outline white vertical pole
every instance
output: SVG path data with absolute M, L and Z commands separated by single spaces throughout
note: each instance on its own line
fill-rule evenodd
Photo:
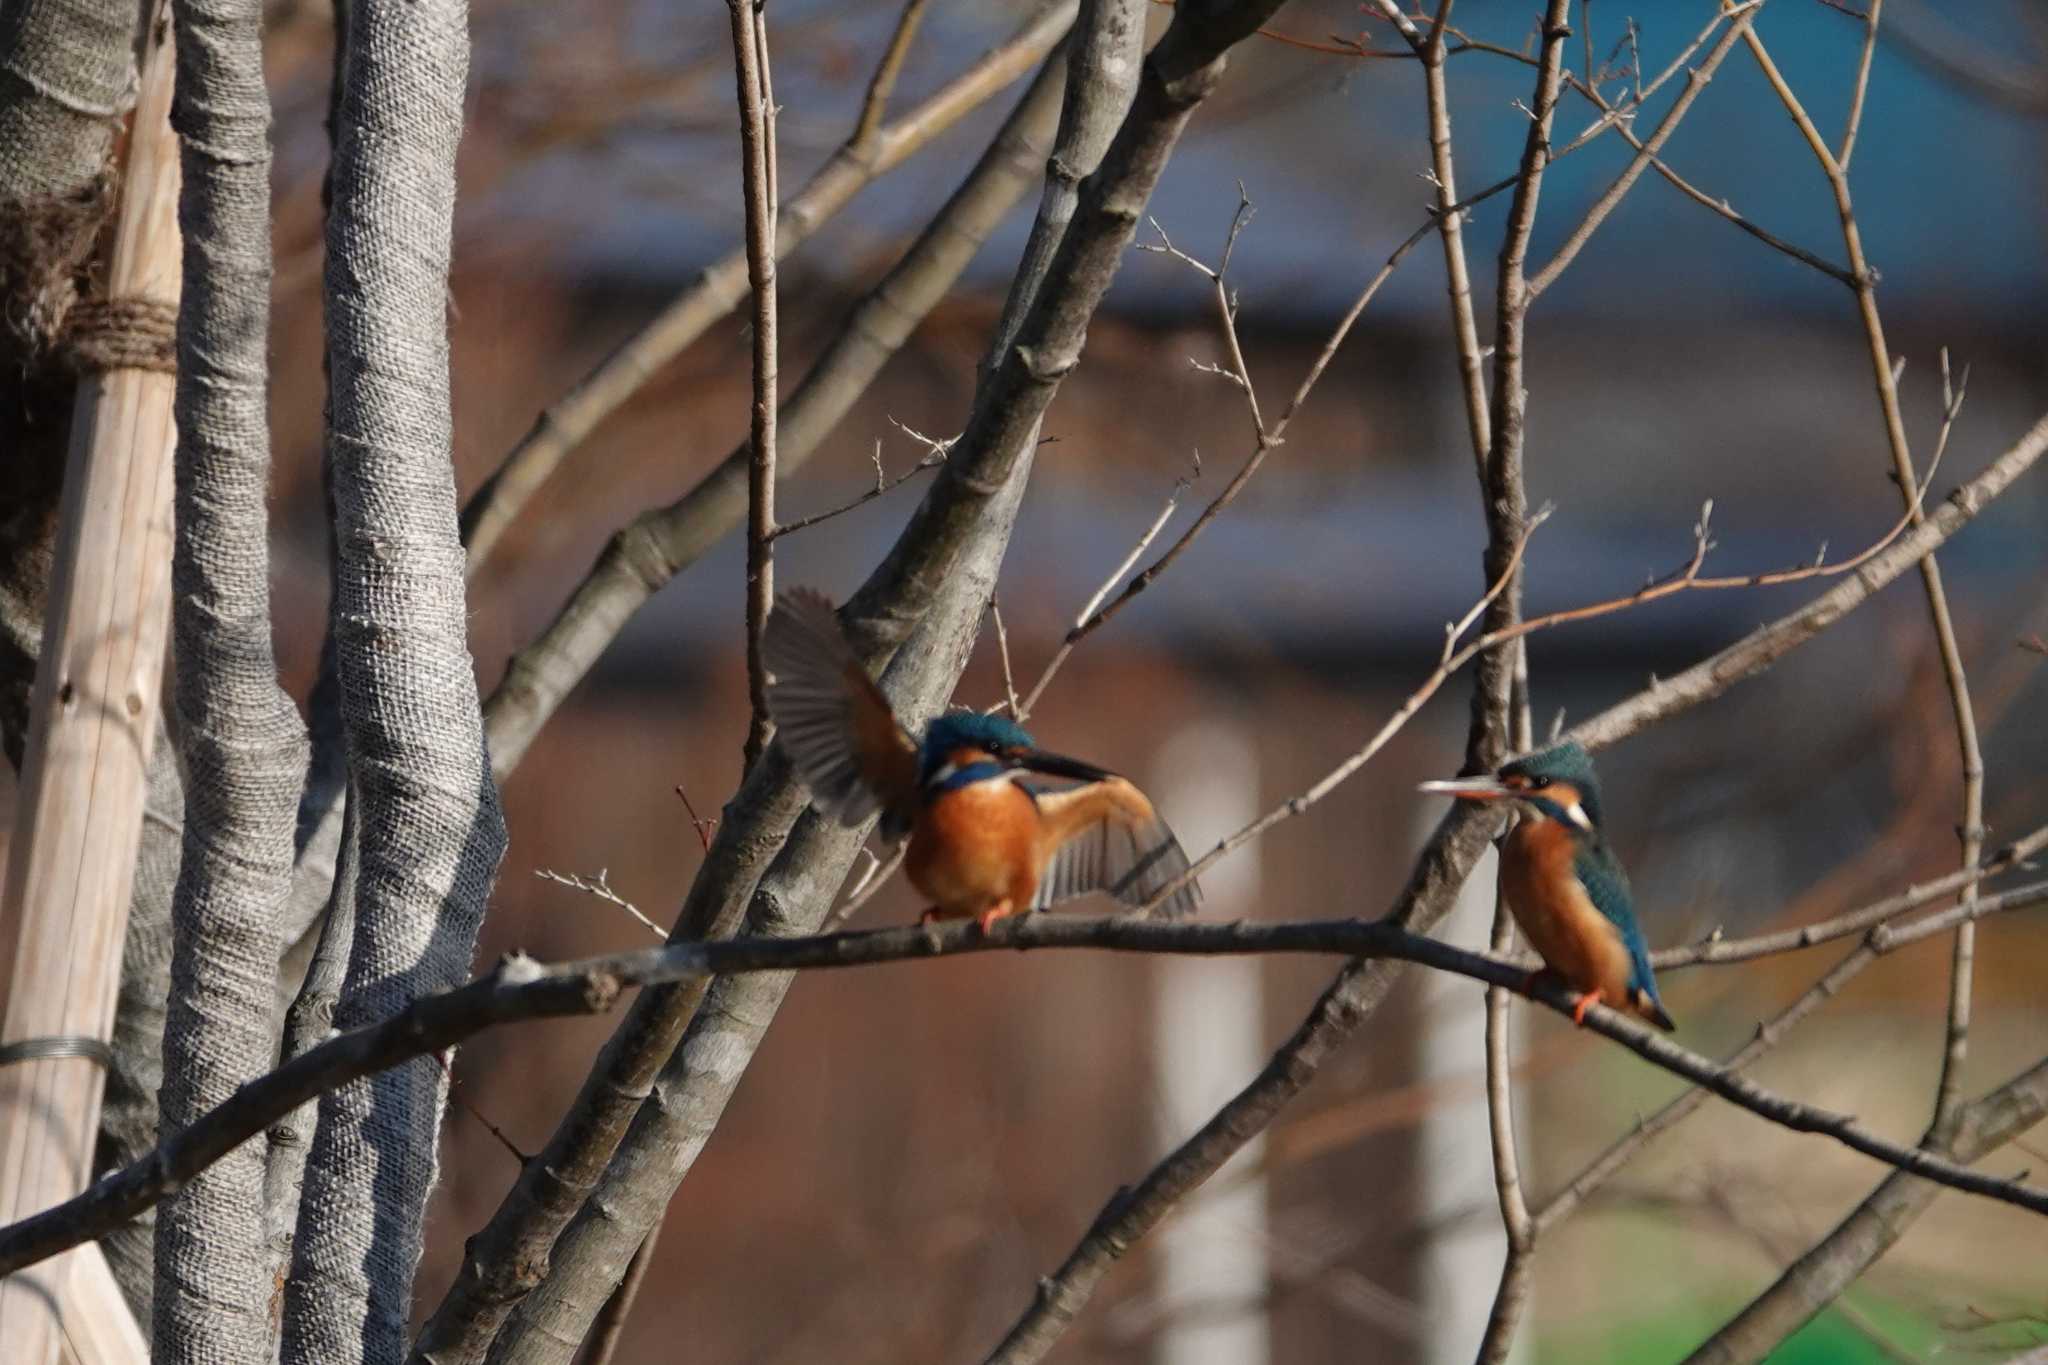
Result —
M 1266 1301 L 1269 1292 L 1268 1193 L 1264 1177 L 1244 1178 L 1263 1159 L 1263 1136 L 1244 1146 L 1187 1208 L 1161 1230 L 1158 1293 L 1167 1315 L 1154 1352 L 1157 1365 L 1266 1365 L 1271 1356 Z M 1170 1145 L 1183 1140 L 1264 1065 L 1270 1048 L 1264 1029 L 1262 967 L 1256 956 L 1160 963 L 1157 974 L 1154 1058 L 1160 1093 L 1161 1142 Z M 1258 754 L 1240 728 L 1208 720 L 1182 729 L 1162 748 L 1149 789 L 1173 823 L 1185 847 L 1198 853 L 1259 815 Z M 1204 916 L 1226 919 L 1256 912 L 1261 894 L 1260 844 L 1255 840 L 1220 862 L 1203 877 Z
M 1505 1237 L 1498 1215 L 1483 1081 L 1485 1062 L 1483 989 L 1465 978 L 1433 973 L 1425 978 L 1417 1015 L 1423 1022 L 1417 1046 L 1416 1080 L 1453 1082 L 1448 1092 L 1430 1104 L 1417 1132 L 1418 1222 L 1425 1230 L 1417 1277 L 1427 1333 L 1420 1358 L 1430 1365 L 1470 1365 L 1483 1336 L 1505 1257 Z M 1488 951 L 1496 899 L 1497 853 L 1486 851 L 1435 936 L 1472 951 Z M 1419 812 L 1419 837 L 1426 839 L 1444 812 L 1430 801 Z M 1511 1360 L 1527 1360 L 1528 1332 L 1518 1333 Z

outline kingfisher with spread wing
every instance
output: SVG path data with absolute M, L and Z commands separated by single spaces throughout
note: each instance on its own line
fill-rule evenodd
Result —
M 1200 896 L 1185 854 L 1148 799 L 1125 778 L 1089 764 L 1040 750 L 1024 730 L 1008 718 L 971 712 L 953 712 L 932 720 L 920 742 L 911 738 L 846 640 L 829 599 L 806 589 L 780 593 L 763 631 L 763 659 L 770 674 L 767 701 L 780 743 L 820 809 L 850 827 L 880 812 L 883 836 L 893 842 L 909 835 L 905 875 L 933 904 L 925 919 L 973 916 L 985 931 L 996 919 L 1100 891 L 1135 909 L 1174 885 L 1157 912 L 1174 918 L 1194 911 Z M 1075 784 L 1056 787 L 1034 777 Z
M 1520 817 L 1501 848 L 1502 891 L 1518 924 L 1550 970 L 1579 995 L 1573 1019 L 1580 1024 L 1595 1001 L 1632 1013 L 1667 1031 L 1676 1028 L 1659 997 L 1626 875 L 1604 838 L 1598 785 L 1590 757 L 1577 742 L 1567 742 L 1503 766 L 1496 775 L 1427 782 L 1420 789 L 1468 800 L 1512 802 Z

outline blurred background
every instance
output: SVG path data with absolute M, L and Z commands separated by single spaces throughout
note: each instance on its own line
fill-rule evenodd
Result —
M 714 1140 L 676 1200 L 619 1360 L 770 1362 L 978 1359 L 1118 1186 L 1134 1179 L 1254 1073 L 1331 977 L 1327 961 L 1159 962 L 1072 953 L 818 974 L 798 982 Z M 1247 493 L 1159 584 L 1075 654 L 1032 719 L 1042 740 L 1133 774 L 1197 850 L 1317 779 L 1364 740 L 1433 666 L 1443 627 L 1478 595 L 1482 531 L 1435 241 L 1405 258 Z M 1713 572 L 1743 573 L 1855 552 L 1884 534 L 1900 510 L 1851 294 L 1762 245 L 1648 175 L 1535 313 L 1530 328 L 1529 493 L 1558 507 L 1528 554 L 1532 612 L 1620 595 L 1686 562 L 1702 502 L 1714 500 Z M 1255 1149 L 1111 1276 L 1056 1358 L 1184 1364 L 1471 1359 L 1502 1251 L 1486 1149 L 1477 988 L 1416 975 Z M 741 238 L 726 7 L 478 2 L 453 294 L 458 476 L 467 493 L 562 392 Z M 1923 598 L 1911 577 L 1763 678 L 1601 756 L 1611 824 L 1655 946 L 1821 918 L 1953 867 L 1960 771 Z M 1939 426 L 1941 347 L 1970 387 L 1934 497 L 1976 472 L 2042 412 L 2048 323 L 2048 20 L 2024 0 L 1948 6 L 1892 0 L 1877 53 L 1853 184 L 1919 459 Z M 1342 312 L 1430 203 L 1421 83 L 1390 31 L 1347 0 L 1296 0 L 1199 113 L 1151 208 L 1178 247 L 1215 261 L 1242 193 L 1256 206 L 1230 261 L 1248 363 L 1269 414 L 1291 393 Z M 700 846 L 676 788 L 710 816 L 734 788 L 745 721 L 740 544 L 730 540 L 658 595 L 554 720 L 506 786 L 513 841 L 481 952 L 564 957 L 651 941 L 623 912 L 533 875 L 595 872 L 666 924 L 694 874 Z M 1666 1136 L 1541 1248 L 1522 1361 L 1674 1360 L 1772 1279 L 1883 1174 L 1842 1149 L 1713 1105 Z M 1254 450 L 1242 397 L 1200 366 L 1223 359 L 1208 283 L 1178 260 L 1133 253 L 1052 413 L 999 593 L 1019 680 L 1036 677 L 1067 625 L 1200 457 L 1172 535 Z M 746 434 L 747 332 L 738 316 L 722 321 L 569 458 L 473 586 L 472 643 L 487 692 L 623 522 L 689 488 Z M 278 154 L 276 589 L 292 686 L 310 686 L 327 594 L 320 494 L 319 204 L 330 16 L 319 0 L 278 0 L 269 22 Z M 1949 1194 L 1784 1360 L 1995 1359 L 2045 1336 L 2042 1224 L 2013 1209 Z M 1363 773 L 1215 870 L 1209 912 L 1272 919 L 1379 913 L 1441 809 L 1412 785 L 1458 767 L 1467 699 L 1456 681 Z M 1983 730 L 1994 845 L 2048 819 L 2048 674 L 2016 641 L 2048 627 L 2048 482 L 2034 476 L 1942 553 Z M 1758 1070 L 1763 1083 L 1916 1140 L 1938 1066 L 1949 949 L 1938 939 L 1869 970 Z M 781 499 L 785 518 L 834 506 L 925 454 L 899 427 L 953 434 L 1028 223 L 1033 193 Z M 463 1049 L 421 1301 L 431 1307 L 517 1168 L 479 1113 L 526 1151 L 542 1145 L 612 1021 L 505 1030 Z M 785 390 L 969 166 L 1015 95 L 1003 94 L 837 216 L 782 269 Z M 1665 151 L 1675 169 L 1757 222 L 1832 261 L 1843 254 L 1828 186 L 1753 62 L 1738 49 Z M 1538 724 L 1582 718 L 1806 601 L 1814 586 L 1690 594 L 1532 641 Z M 1671 1077 L 1521 1004 L 1514 1007 L 1522 1151 L 1539 1201 L 1677 1088 Z M 898 7 L 878 0 L 778 0 L 770 7 L 785 198 L 841 143 Z M 1983 929 L 1969 1090 L 1981 1091 L 2037 1057 L 2048 1034 L 2048 930 L 2022 914 Z M 1835 960 L 1827 949 L 1668 978 L 1683 1044 L 1724 1055 Z M 1861 1 L 1773 0 L 1758 28 L 1824 130 L 1841 128 L 1862 40 Z M 1467 52 L 1449 64 L 1461 186 L 1511 174 L 1524 138 L 1531 73 L 1515 60 Z M 780 579 L 845 596 L 891 540 L 923 487 L 918 481 L 779 545 Z M 933 0 L 893 106 L 907 108 L 1016 27 L 1019 0 Z M 1579 17 L 1604 62 L 1635 23 L 1643 68 L 1661 70 L 1715 7 L 1592 0 Z M 1629 154 L 1611 135 L 1558 163 L 1545 184 L 1533 258 L 1544 261 Z M 1470 0 L 1456 14 L 1475 36 L 1520 50 L 1538 6 Z M 1484 337 L 1505 195 L 1476 208 L 1468 236 Z M 958 696 L 984 706 L 1003 694 L 987 638 Z M 899 885 L 861 909 L 856 924 L 899 923 L 919 907 Z M 1492 907 L 1474 903 L 1449 933 L 1478 946 Z M 1986 1163 L 2003 1174 L 2048 1157 L 2048 1139 Z M 1575 136 L 1593 112 L 1567 95 L 1557 127 Z

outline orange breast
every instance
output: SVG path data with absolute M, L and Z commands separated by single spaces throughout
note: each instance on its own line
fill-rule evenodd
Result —
M 1523 819 L 1510 836 L 1503 851 L 1502 883 L 1509 907 L 1521 929 L 1544 962 L 1578 992 L 1599 991 L 1609 1005 L 1621 1005 L 1628 1000 L 1629 956 L 1618 929 L 1591 902 L 1573 871 L 1574 850 L 1571 835 L 1555 821 Z
M 905 872 L 912 884 L 944 915 L 976 915 L 1007 899 L 1013 912 L 1027 910 L 1042 871 L 1037 839 L 1038 815 L 1029 794 L 1009 780 L 1000 779 L 976 783 L 947 793 L 923 808 L 906 854 Z

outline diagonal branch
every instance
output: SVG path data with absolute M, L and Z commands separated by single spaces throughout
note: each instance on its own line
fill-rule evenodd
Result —
M 864 296 L 787 401 L 778 418 L 778 467 L 785 480 L 807 462 L 931 309 L 946 295 L 985 239 L 1030 187 L 1060 101 L 1066 65 L 1057 51 L 1044 65 L 970 172 L 893 269 Z M 501 776 L 515 767 L 533 738 L 637 609 L 744 520 L 747 504 L 749 446 L 744 442 L 675 503 L 643 513 L 617 532 L 542 635 L 514 656 L 485 707 L 494 765 Z
M 748 266 L 744 247 L 732 249 L 704 270 L 703 275 L 536 419 L 534 426 L 468 501 L 462 521 L 471 577 L 478 573 L 523 507 L 567 456 L 662 368 L 736 307 L 747 294 Z M 776 224 L 776 258 L 790 255 L 869 183 L 901 166 L 994 95 L 1037 65 L 1070 25 L 1079 0 L 1055 0 L 1037 9 L 1012 38 L 906 114 L 842 145 L 804 187 L 783 205 Z
M 1375 1011 L 1396 978 L 1390 963 L 1371 962 L 1347 965 L 1264 1069 L 1206 1123 L 1134 1184 L 1115 1195 L 1058 1270 L 1048 1277 L 1016 1324 L 995 1359 L 1036 1360 L 1081 1310 L 1111 1265 L 1220 1167 L 1312 1081 L 1320 1067 Z M 1953 534 L 2048 452 L 2048 416 L 2044 416 L 2014 445 L 1909 535 L 1833 589 L 1719 653 L 1576 726 L 1571 736 L 1592 747 L 1602 747 L 1721 695 L 1827 629 Z M 1491 823 L 1463 806 L 1452 808 L 1427 845 L 1387 920 L 1422 933 L 1440 919 L 1489 840 Z

